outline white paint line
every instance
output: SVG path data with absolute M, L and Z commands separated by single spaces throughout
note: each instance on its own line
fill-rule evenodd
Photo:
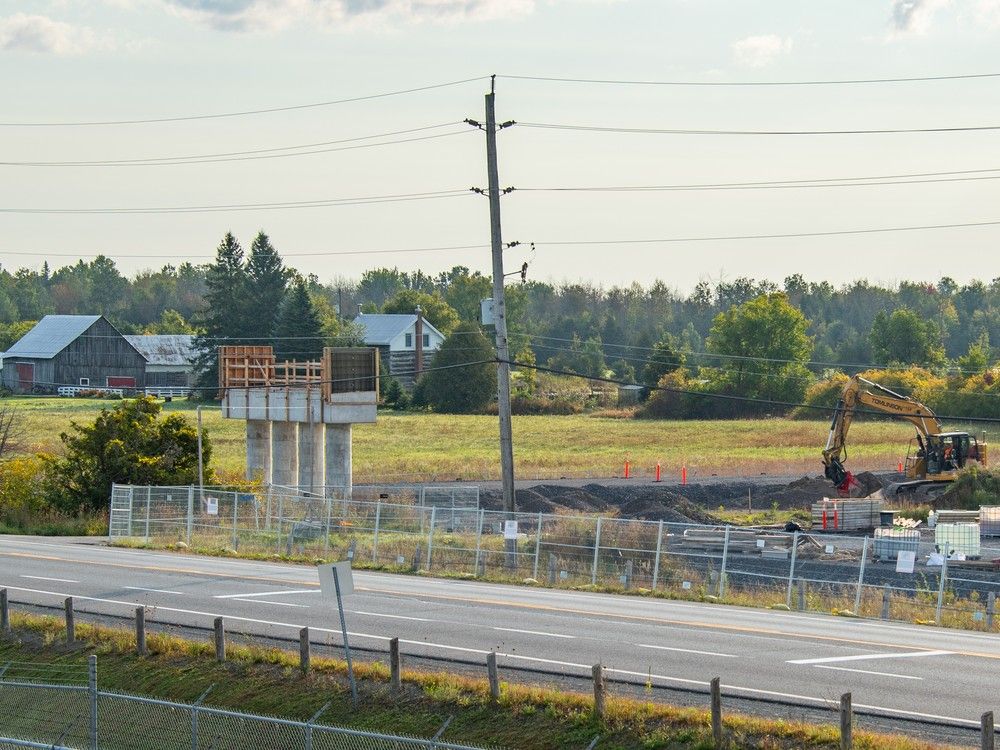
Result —
M 124 589 L 130 590 L 176 595 L 185 595 L 184 592 L 151 588 L 132 586 L 123 586 Z
M 841 662 L 884 659 L 907 658 L 914 658 L 947 655 L 955 654 L 951 651 L 937 650 L 931 651 L 919 651 L 895 653 L 873 654 L 865 654 L 849 656 L 806 659 L 788 661 L 789 664 L 806 665 L 810 665 Z
M 221 595 L 217 595 L 212 598 L 218 599 L 242 599 L 283 595 L 308 594 L 320 594 L 321 591 L 312 589 L 306 590 L 289 590 L 284 590 L 253 593 L 244 593 Z
M 640 647 L 675 652 L 730 658 L 739 658 L 738 655 L 707 651 L 670 647 L 648 644 L 632 644 Z
M 41 576 L 27 575 L 21 575 L 20 578 L 49 581 L 58 582 L 74 583 L 78 583 L 81 581 L 75 580 Z
M 912 680 L 923 680 L 923 678 L 916 676 L 865 670 L 856 669 L 817 664 L 813 667 L 822 669 L 842 671 L 856 673 Z
M 978 728 L 981 722 L 962 718 L 917 712 L 867 704 L 854 704 L 858 708 L 883 712 L 888 715 L 897 715 L 945 721 Z M 284 627 L 300 630 L 305 625 L 237 616 L 224 613 L 215 613 L 160 606 L 156 610 L 210 617 L 224 616 L 229 620 Z M 737 686 L 725 686 L 730 690 L 759 695 L 764 695 L 811 702 L 826 706 L 840 705 L 838 701 L 826 698 Z M 705 681 L 642 672 L 608 668 L 608 672 L 689 685 L 704 687 Z M 589 672 L 591 665 L 587 665 L 512 654 L 497 654 L 506 658 L 580 668 Z M 461 647 L 426 642 L 400 639 L 402 643 L 483 655 L 488 654 L 486 650 Z M 64 598 L 71 594 L 11 586 L 0 585 L 12 590 Z M 78 600 L 93 601 L 126 606 L 130 609 L 135 606 L 134 602 L 82 596 L 75 596 Z M 371 639 L 388 642 L 390 637 L 348 632 L 351 637 Z M 339 630 L 310 626 L 310 631 L 339 635 Z
M 299 608 L 309 608 L 309 605 L 305 605 L 292 603 L 274 601 L 262 599 L 231 598 L 231 601 L 237 601 L 256 604 L 262 604 L 280 606 Z
M 417 617 L 378 613 L 355 610 L 344 610 L 350 613 L 366 616 L 386 618 L 424 622 L 436 622 L 435 620 Z
M 494 627 L 491 629 L 498 631 L 511 632 L 525 634 L 542 636 L 566 639 L 575 639 L 576 636 L 540 631 L 527 630 L 501 627 Z

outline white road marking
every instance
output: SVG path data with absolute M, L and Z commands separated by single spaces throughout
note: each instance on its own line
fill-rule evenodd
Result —
M 184 595 L 184 592 L 151 588 L 132 586 L 123 586 L 123 589 L 147 592 L 168 594 L 177 595 Z
M 849 656 L 806 659 L 788 661 L 789 664 L 806 665 L 810 665 L 841 662 L 884 659 L 907 658 L 914 658 L 947 655 L 955 654 L 955 652 L 943 650 L 934 650 L 932 651 L 919 651 L 895 653 L 871 654 L 865 654 Z
M 527 630 L 501 627 L 494 627 L 491 629 L 498 631 L 512 632 L 517 633 L 535 635 L 567 639 L 575 639 L 576 636 L 540 631 Z
M 707 651 L 688 649 L 647 644 L 632 644 L 639 647 L 676 652 L 688 653 L 702 655 L 732 658 L 739 658 L 738 655 Z
M 396 619 L 425 622 L 436 622 L 436 620 L 425 618 L 380 613 L 376 613 L 356 610 L 344 610 L 346 611 L 355 614 L 366 616 L 378 617 Z
M 912 680 L 923 680 L 922 677 L 892 673 L 856 669 L 819 664 L 814 664 L 815 669 L 816 668 L 866 674 Z
M 78 583 L 81 581 L 75 580 L 41 576 L 27 575 L 20 575 L 21 579 L 22 578 L 48 581 L 59 582 L 74 583 Z
M 217 599 L 241 599 L 263 597 L 282 595 L 309 594 L 318 594 L 322 592 L 314 589 L 302 590 L 289 590 L 284 590 L 253 593 L 245 593 L 221 595 L 213 596 Z
M 856 708 L 878 711 L 891 715 L 907 716 L 951 722 L 972 727 L 979 727 L 981 722 L 962 718 L 904 710 L 868 704 L 855 704 Z M 229 620 L 284 627 L 300 630 L 304 625 L 285 622 L 273 621 L 216 613 L 159 606 L 156 610 L 210 617 L 224 616 Z M 839 705 L 839 701 L 826 698 L 737 686 L 725 686 L 730 690 L 759 695 L 765 695 L 811 702 L 826 706 Z M 690 685 L 705 686 L 704 681 L 643 672 L 607 668 L 607 672 Z M 589 672 L 591 665 L 587 665 L 512 654 L 497 654 L 506 658 L 580 668 Z M 487 650 L 461 647 L 426 642 L 400 639 L 400 643 L 485 655 Z M 100 602 L 125 606 L 131 609 L 135 603 L 125 601 L 83 596 L 77 596 L 80 600 Z M 64 598 L 70 594 L 11 586 L 7 589 Z M 348 632 L 351 637 L 364 638 L 388 642 L 390 637 L 371 634 Z M 337 635 L 341 631 L 328 628 L 310 627 L 310 631 Z
M 258 604 L 263 604 L 281 606 L 299 608 L 309 608 L 309 605 L 305 605 L 285 602 L 273 601 L 265 599 L 256 599 L 232 598 L 229 600 Z

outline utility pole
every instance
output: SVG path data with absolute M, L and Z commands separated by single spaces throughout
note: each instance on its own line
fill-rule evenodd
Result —
M 485 96 L 486 112 L 485 126 L 487 149 L 488 185 L 491 232 L 493 285 L 493 308 L 497 350 L 498 400 L 501 470 L 504 510 L 508 513 L 515 512 L 514 474 L 510 393 L 510 372 L 504 288 L 503 248 L 501 233 L 500 196 L 497 157 L 495 102 L 495 77 L 491 77 L 491 92 Z

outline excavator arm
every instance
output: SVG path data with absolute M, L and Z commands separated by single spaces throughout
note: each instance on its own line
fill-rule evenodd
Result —
M 841 491 L 848 492 L 854 476 L 842 465 L 846 455 L 846 439 L 856 411 L 859 407 L 888 414 L 912 423 L 917 429 L 918 437 L 922 442 L 928 435 L 940 433 L 942 428 L 934 413 L 921 403 L 859 376 L 854 376 L 845 387 L 832 419 L 829 436 L 822 455 L 826 476 L 837 485 Z

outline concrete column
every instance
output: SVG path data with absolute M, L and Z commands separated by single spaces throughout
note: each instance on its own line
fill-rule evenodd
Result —
M 266 483 L 270 481 L 271 475 L 271 440 L 270 423 L 263 420 L 248 420 L 246 428 L 246 476 L 249 481 L 259 477 Z
M 289 487 L 298 484 L 298 465 L 297 424 L 293 422 L 276 421 L 271 423 L 272 427 L 272 467 L 271 478 L 272 484 Z
M 322 493 L 324 477 L 324 443 L 323 424 L 300 423 L 298 429 L 298 476 L 297 483 L 301 489 L 318 494 Z
M 325 478 L 325 425 L 321 423 L 312 426 L 314 430 L 314 438 L 313 443 L 316 448 L 316 453 L 314 458 L 312 479 L 313 491 L 320 494 L 324 494 Z
M 348 424 L 327 424 L 325 434 L 325 481 L 327 494 L 336 497 L 350 498 L 352 486 L 352 426 Z

